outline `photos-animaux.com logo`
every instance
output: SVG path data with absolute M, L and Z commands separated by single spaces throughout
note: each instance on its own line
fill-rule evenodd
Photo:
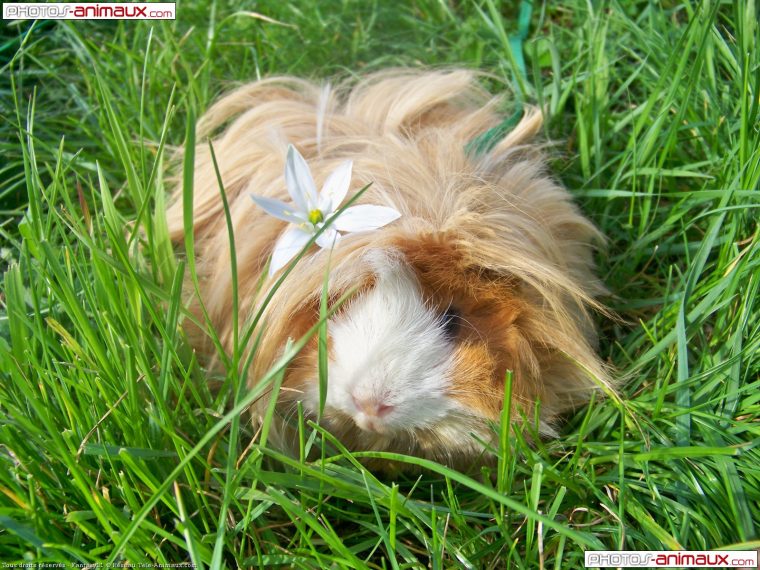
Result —
M 136 2 L 118 3 L 64 3 L 3 3 L 3 19 L 9 20 L 46 19 L 77 20 L 174 20 L 176 16 L 176 3 L 140 3 Z

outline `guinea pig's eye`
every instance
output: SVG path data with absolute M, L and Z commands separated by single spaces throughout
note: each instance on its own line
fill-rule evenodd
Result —
M 447 338 L 451 340 L 455 339 L 459 331 L 461 324 L 461 315 L 455 308 L 449 307 L 443 314 L 441 319 L 444 332 Z

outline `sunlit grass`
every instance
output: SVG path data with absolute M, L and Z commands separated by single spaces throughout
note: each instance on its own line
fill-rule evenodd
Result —
M 317 2 L 178 5 L 178 21 L 151 25 L 119 22 L 13 24 L 3 31 L 0 112 L 0 179 L 2 302 L 0 321 L 0 559 L 73 562 L 194 563 L 199 566 L 558 568 L 581 568 L 584 549 L 759 548 L 760 515 L 760 364 L 758 189 L 760 177 L 760 40 L 755 2 L 611 3 L 593 11 L 586 2 L 534 4 L 529 37 L 524 42 L 527 76 L 516 75 L 508 38 L 517 32 L 518 10 L 496 4 Z M 266 445 L 266 429 L 254 434 L 243 411 L 255 399 L 278 387 L 285 366 L 307 339 L 296 339 L 257 389 L 247 390 L 243 380 L 259 322 L 241 314 L 234 354 L 219 354 L 221 369 L 205 370 L 185 341 L 182 284 L 194 275 L 192 234 L 176 252 L 169 242 L 165 218 L 167 174 L 174 148 L 194 138 L 194 121 L 220 93 L 240 82 L 283 72 L 324 78 L 397 65 L 464 65 L 491 73 L 487 86 L 545 107 L 553 171 L 610 240 L 597 262 L 612 294 L 606 301 L 625 322 L 602 321 L 602 353 L 626 378 L 624 406 L 602 399 L 570 416 L 559 440 L 540 441 L 527 428 L 501 447 L 493 472 L 463 474 L 423 460 L 384 455 L 422 468 L 423 476 L 378 477 L 358 461 L 378 453 L 349 453 L 325 431 L 297 415 L 301 458 L 288 457 Z M 192 155 L 172 168 L 190 194 Z

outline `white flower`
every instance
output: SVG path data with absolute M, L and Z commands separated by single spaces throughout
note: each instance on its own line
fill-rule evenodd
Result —
M 276 199 L 251 195 L 252 200 L 269 214 L 294 225 L 286 230 L 275 244 L 269 270 L 270 277 L 284 266 L 303 249 L 306 244 L 338 208 L 345 198 L 350 186 L 352 162 L 348 160 L 330 174 L 324 184 L 322 191 L 318 194 L 307 163 L 294 146 L 289 144 L 285 172 L 285 178 L 288 191 L 293 201 L 292 206 Z M 371 205 L 357 205 L 345 209 L 317 239 L 316 243 L 323 248 L 333 247 L 341 237 L 339 232 L 358 232 L 375 230 L 388 224 L 400 217 L 400 213 L 390 207 Z

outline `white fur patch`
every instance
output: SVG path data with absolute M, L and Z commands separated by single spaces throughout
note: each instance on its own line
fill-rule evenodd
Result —
M 370 430 L 385 434 L 433 426 L 458 406 L 447 394 L 454 368 L 452 343 L 445 335 L 440 314 L 425 303 L 415 276 L 396 258 L 378 253 L 372 260 L 377 279 L 374 287 L 352 301 L 346 309 L 328 324 L 332 358 L 329 363 L 326 407 L 352 417 L 358 426 L 367 429 L 369 420 L 355 402 L 369 399 L 391 408 L 380 417 L 370 417 Z M 308 395 L 318 401 L 318 392 Z

